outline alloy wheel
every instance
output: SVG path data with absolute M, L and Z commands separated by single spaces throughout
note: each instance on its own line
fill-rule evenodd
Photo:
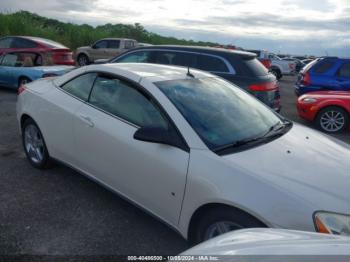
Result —
M 327 111 L 321 116 L 320 121 L 320 125 L 322 128 L 323 129 L 328 132 L 336 132 L 340 130 L 344 127 L 345 123 L 345 119 L 344 115 L 340 112 L 339 111 L 331 110 L 332 111 Z
M 204 235 L 204 240 L 207 240 L 213 238 L 217 236 L 234 230 L 240 229 L 244 228 L 243 227 L 231 221 L 218 221 L 209 226 L 206 231 Z
M 44 146 L 44 142 L 39 130 L 35 125 L 31 124 L 27 126 L 26 127 L 24 131 L 24 141 L 25 149 L 27 153 L 29 158 L 35 163 L 39 164 L 40 163 L 44 160 L 44 150 L 45 150 Z

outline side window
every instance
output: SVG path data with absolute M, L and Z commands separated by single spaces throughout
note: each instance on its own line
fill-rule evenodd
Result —
M 17 60 L 18 58 L 16 54 L 6 54 L 3 58 L 3 59 L 1 63 L 2 66 L 15 67 L 17 63 Z
M 225 63 L 220 59 L 216 57 L 209 56 L 203 55 L 199 55 L 198 60 L 198 68 L 205 71 L 216 72 L 229 72 L 229 71 Z
M 62 89 L 75 96 L 85 101 L 87 101 L 91 90 L 91 88 L 96 77 L 96 73 L 88 73 L 75 78 L 62 86 L 61 87 Z
M 21 38 L 14 38 L 14 39 L 11 45 L 12 48 L 33 48 L 37 47 L 37 44 L 34 42 L 30 40 Z
M 134 48 L 134 42 L 129 40 L 126 40 L 125 43 L 125 49 L 129 49 Z
M 321 62 L 315 65 L 314 70 L 313 68 L 314 73 L 318 74 L 322 74 L 326 72 L 333 67 L 334 63 L 334 61 L 325 61 Z
M 348 64 L 343 64 L 339 70 L 338 72 L 338 76 L 341 77 L 350 78 L 350 63 L 346 63 Z
M 149 51 L 139 51 L 141 52 L 136 52 L 129 54 L 126 55 L 115 61 L 115 62 L 122 63 L 130 63 L 128 62 L 137 63 L 150 63 L 152 62 L 151 55 L 152 53 Z
M 13 38 L 7 37 L 6 38 L 0 39 L 0 48 L 10 48 L 11 46 L 11 44 L 13 40 Z
M 103 41 L 100 41 L 95 44 L 94 45 L 95 50 L 96 49 L 107 48 L 107 41 L 105 40 L 101 40 Z
M 108 48 L 113 49 L 119 49 L 120 47 L 120 40 L 109 40 L 108 43 Z
M 172 65 L 183 66 L 187 67 L 188 66 L 192 67 L 196 67 L 196 57 L 194 54 L 190 53 L 181 52 L 163 51 L 159 51 L 158 53 L 157 51 L 156 62 L 157 64 Z
M 148 126 L 158 126 L 166 128 L 169 125 L 153 102 L 130 84 L 121 80 L 114 78 L 100 76 L 96 79 L 90 98 L 89 103 L 103 110 L 126 120 L 141 127 Z

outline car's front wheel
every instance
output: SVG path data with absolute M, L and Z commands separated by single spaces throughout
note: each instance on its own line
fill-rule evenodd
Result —
M 344 131 L 349 125 L 349 114 L 343 109 L 339 107 L 335 106 L 330 106 L 323 109 L 318 113 L 316 119 L 315 119 L 317 127 L 321 130 L 328 133 L 338 133 Z
M 46 145 L 42 134 L 38 126 L 33 120 L 29 118 L 24 123 L 22 127 L 22 140 L 25 153 L 29 161 L 33 166 L 37 168 L 42 169 L 49 167 L 50 163 L 50 159 Z
M 197 244 L 215 237 L 228 232 L 245 228 L 260 227 L 266 227 L 263 223 L 246 213 L 237 209 L 228 207 L 218 207 L 210 210 L 201 218 L 195 228 L 191 233 L 190 238 L 190 242 L 193 244 Z
M 32 80 L 27 77 L 20 77 L 18 81 L 18 88 L 21 86 L 31 82 L 31 81 Z

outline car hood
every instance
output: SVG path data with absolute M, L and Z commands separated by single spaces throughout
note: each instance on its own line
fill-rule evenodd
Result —
M 289 132 L 277 139 L 266 144 L 238 153 L 222 156 L 233 169 L 238 168 L 279 189 L 292 194 L 309 201 L 316 208 L 328 209 L 328 211 L 342 212 L 350 214 L 350 145 L 330 137 L 319 132 L 295 123 Z
M 182 255 L 283 255 L 332 255 L 341 255 L 350 254 L 350 237 L 323 234 L 289 230 L 277 229 L 256 229 L 251 229 L 239 230 L 222 235 L 198 245 L 184 252 Z

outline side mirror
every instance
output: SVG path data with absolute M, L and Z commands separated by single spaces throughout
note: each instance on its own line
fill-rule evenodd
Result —
M 134 139 L 147 142 L 162 144 L 173 146 L 181 149 L 185 151 L 188 151 L 189 149 L 185 142 L 182 139 L 173 129 L 168 129 L 161 127 L 156 127 L 150 126 L 152 127 L 142 127 L 137 130 L 134 135 Z

